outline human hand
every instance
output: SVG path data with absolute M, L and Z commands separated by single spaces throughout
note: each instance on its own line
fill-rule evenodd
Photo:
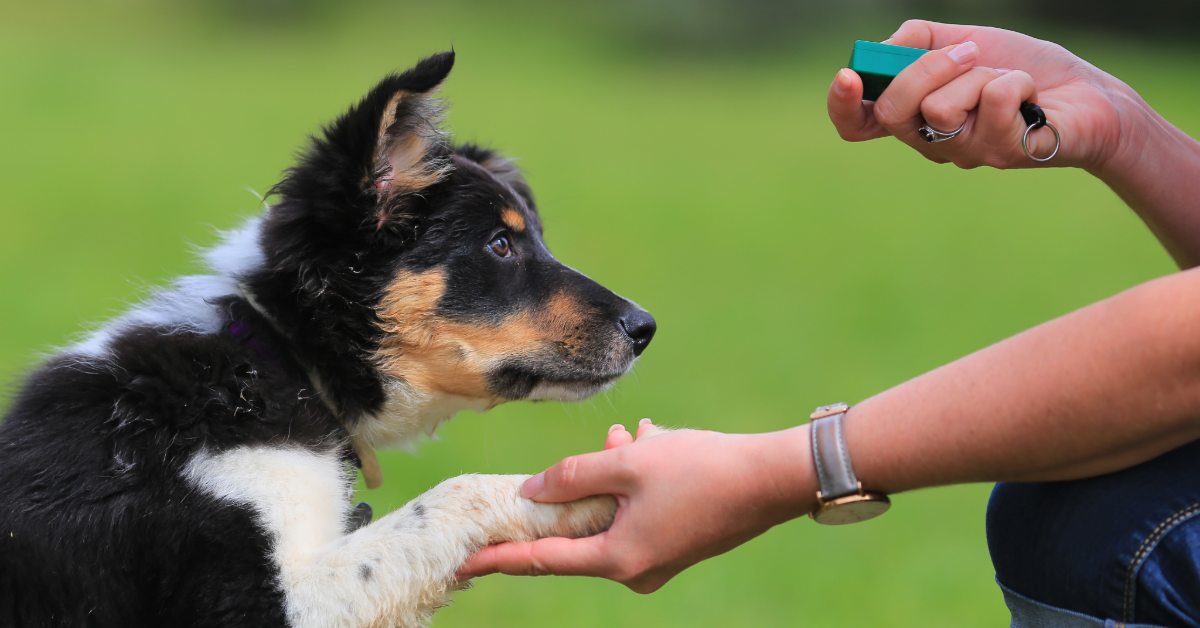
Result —
M 619 424 L 610 429 L 604 451 L 570 457 L 527 481 L 521 493 L 538 502 L 566 502 L 597 494 L 614 494 L 620 504 L 612 527 L 604 533 L 581 539 L 547 538 L 525 543 L 505 543 L 488 547 L 473 556 L 457 573 L 460 580 L 495 573 L 514 575 L 587 575 L 607 578 L 622 583 L 638 593 L 652 593 L 685 568 L 738 546 L 775 525 L 804 514 L 816 507 L 816 483 L 810 455 L 807 425 L 777 433 L 744 435 L 691 430 L 665 432 L 645 418 L 638 427 L 636 440 Z
M 909 20 L 885 43 L 931 50 L 899 74 L 877 102 L 862 102 L 862 79 L 850 69 L 841 69 L 830 88 L 827 101 L 829 115 L 843 140 L 862 141 L 893 135 L 936 163 L 952 162 L 965 169 L 986 165 L 998 168 L 1031 167 L 1038 165 L 1022 152 L 1021 139 L 1027 127 L 1017 108 L 1024 101 L 1036 102 L 1062 134 L 1062 146 L 1052 165 L 1081 167 L 1096 172 L 1120 150 L 1123 138 L 1132 134 L 1123 126 L 1137 123 L 1134 110 L 1144 103 L 1124 84 L 1055 44 L 1007 30 Z M 1056 143 L 1052 131 L 1045 129 L 1030 133 L 1029 150 L 1040 158 L 1049 155 Z M 948 133 L 965 124 L 962 134 L 951 140 L 929 145 L 917 135 L 917 129 L 923 124 Z

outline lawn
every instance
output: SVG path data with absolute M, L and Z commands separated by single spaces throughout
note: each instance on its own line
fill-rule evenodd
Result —
M 772 431 L 801 423 L 813 406 L 844 400 L 852 403 L 1004 337 L 1174 269 L 1139 221 L 1108 189 L 1082 172 L 961 170 L 930 164 L 894 140 L 852 145 L 838 140 L 824 113 L 824 90 L 848 54 L 855 31 L 842 29 L 782 51 L 705 59 L 647 53 L 621 46 L 567 11 L 468 2 L 426 6 L 363 4 L 298 23 L 270 26 L 234 22 L 192 3 L 113 2 L 0 4 L 0 295 L 0 378 L 15 387 L 28 364 L 176 274 L 196 271 L 193 250 L 259 209 L 254 195 L 272 186 L 308 133 L 329 120 L 386 72 L 453 45 L 459 62 L 444 91 L 453 106 L 448 119 L 459 139 L 485 142 L 519 157 L 542 207 L 548 242 L 559 258 L 647 308 L 659 321 L 659 334 L 633 373 L 611 393 L 581 405 L 517 404 L 459 417 L 414 451 L 382 453 L 387 484 L 363 495 L 381 515 L 454 473 L 534 473 L 568 454 L 597 448 L 609 424 L 648 416 L 663 424 L 729 431 Z M 862 526 L 827 528 L 797 520 L 683 574 L 655 595 L 640 597 L 611 582 L 585 579 L 484 578 L 435 618 L 435 626 L 1001 626 L 1008 620 L 987 555 L 982 519 L 990 486 L 975 485 L 899 495 L 889 516 Z M 1177 77 L 1194 74 L 1200 53 L 1066 34 L 1063 42 L 1127 81 L 1179 127 L 1200 134 L 1200 86 Z M 856 34 L 863 38 L 885 38 L 884 26 Z

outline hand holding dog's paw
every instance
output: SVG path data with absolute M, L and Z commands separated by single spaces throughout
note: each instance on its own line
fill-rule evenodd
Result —
M 619 425 L 609 429 L 604 451 L 570 457 L 524 483 L 522 495 L 540 503 L 571 502 L 590 495 L 614 494 L 620 506 L 610 530 L 582 539 L 549 538 L 530 542 L 507 543 L 486 547 L 458 569 L 459 580 L 494 573 L 517 575 L 586 575 L 610 578 L 644 594 L 654 591 L 691 564 L 727 551 L 779 523 L 808 512 L 816 504 L 812 462 L 807 456 L 807 427 L 772 434 L 734 435 L 692 430 L 665 431 L 646 420 L 640 423 L 636 440 Z
M 578 538 L 591 536 L 604 531 L 611 527 L 618 505 L 617 501 L 612 495 L 594 495 L 566 503 L 540 503 L 525 499 L 518 499 L 523 516 L 513 521 L 513 528 L 495 533 L 488 543 L 496 543 L 512 541 L 527 541 L 550 537 Z M 518 493 L 523 492 L 528 481 L 521 483 Z M 516 479 L 522 479 L 526 476 L 512 476 Z

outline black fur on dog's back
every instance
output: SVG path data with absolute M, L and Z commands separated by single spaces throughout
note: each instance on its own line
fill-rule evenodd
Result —
M 644 311 L 555 260 L 542 241 L 541 223 L 529 187 L 510 161 L 477 146 L 451 147 L 439 124 L 441 105 L 431 95 L 453 66 L 453 52 L 432 56 L 403 74 L 389 76 L 321 133 L 274 190 L 278 202 L 207 255 L 215 275 L 184 278 L 80 344 L 67 349 L 30 374 L 0 427 L 0 626 L 285 626 L 288 602 L 274 550 L 280 530 L 268 528 L 256 504 L 206 493 L 203 461 L 238 450 L 304 450 L 324 460 L 356 461 L 351 446 L 360 450 L 406 441 L 466 407 L 484 409 L 514 399 L 578 399 L 603 389 L 627 371 L 655 333 L 653 320 Z M 349 494 L 352 471 L 335 478 Z
M 185 465 L 198 450 L 271 442 L 286 433 L 293 442 L 331 445 L 340 440 L 338 423 L 287 370 L 267 364 L 229 335 L 164 334 L 155 329 L 138 329 L 113 341 L 109 362 L 83 362 L 73 355 L 60 356 L 31 374 L 0 430 L 0 626 L 65 626 L 236 625 L 252 616 L 259 625 L 283 625 L 282 600 L 268 563 L 269 538 L 254 523 L 250 509 L 219 502 L 188 486 L 182 477 Z M 257 317 L 242 304 L 229 304 L 248 320 Z M 263 337 L 282 347 L 267 331 Z

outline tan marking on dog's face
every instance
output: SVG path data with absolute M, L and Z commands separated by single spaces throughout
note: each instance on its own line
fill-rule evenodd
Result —
M 420 273 L 402 272 L 389 284 L 378 310 L 382 329 L 386 334 L 375 357 L 377 362 L 386 374 L 406 381 L 420 391 L 472 398 L 494 398 L 488 384 L 489 371 L 501 360 L 512 356 L 542 352 L 557 345 L 573 351 L 579 340 L 573 336 L 584 314 L 578 301 L 559 293 L 533 311 L 526 310 L 512 314 L 498 323 L 468 323 L 447 319 L 436 312 L 438 303 L 445 291 L 445 275 L 439 268 Z
M 519 233 L 525 231 L 526 224 L 523 216 L 516 210 L 511 208 L 507 208 L 501 211 L 500 216 L 503 223 L 515 232 Z

